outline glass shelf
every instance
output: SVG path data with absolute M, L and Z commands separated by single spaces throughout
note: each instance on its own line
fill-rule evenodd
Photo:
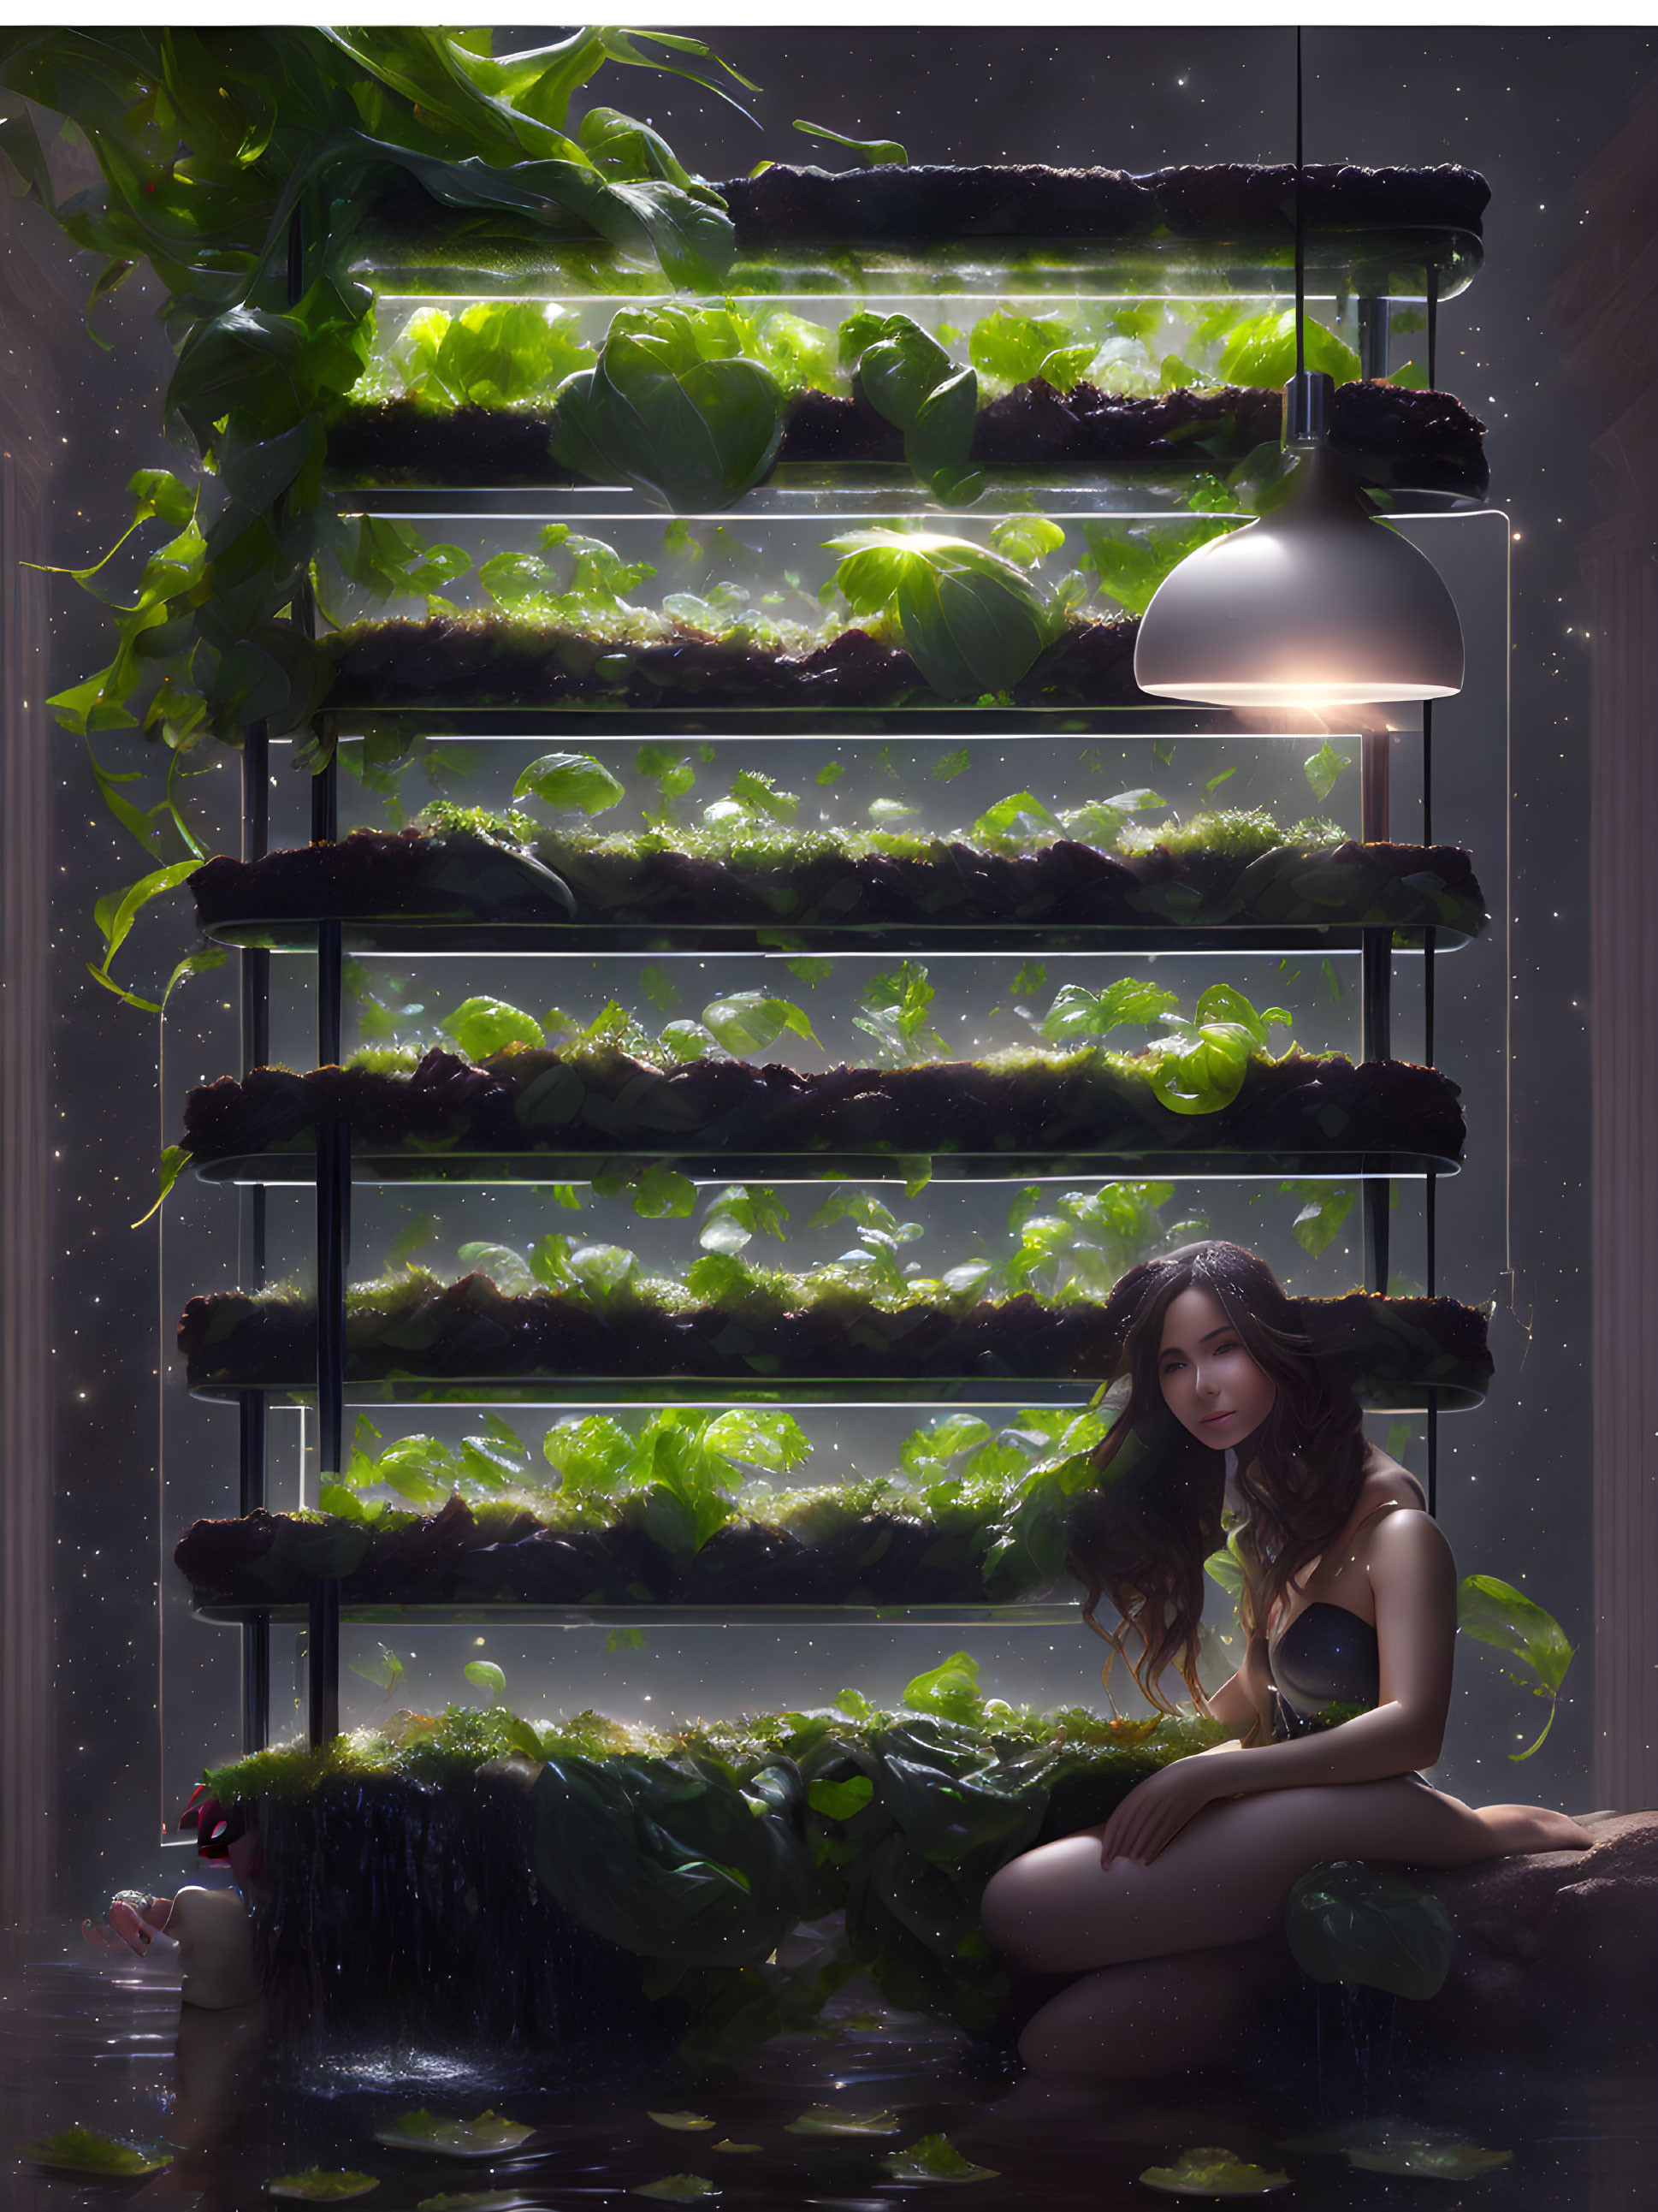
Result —
M 340 1608 L 343 1626 L 416 1628 L 454 1626 L 568 1627 L 584 1626 L 823 1627 L 842 1626 L 948 1627 L 1072 1626 L 1078 1622 L 1078 1601 L 1066 1603 L 896 1605 L 724 1605 L 550 1606 L 516 1602 L 371 1604 L 344 1599 Z M 263 1617 L 280 1625 L 303 1625 L 308 1618 L 307 1607 L 289 1601 L 269 1606 L 228 1601 L 192 1606 L 197 1619 L 227 1626 Z
M 354 1182 L 408 1185 L 581 1183 L 598 1172 L 672 1166 L 697 1182 L 909 1182 L 906 1160 L 891 1153 L 828 1150 L 820 1154 L 678 1150 L 659 1152 L 354 1152 L 350 1159 Z M 956 1152 L 931 1155 L 933 1181 L 1023 1182 L 1124 1176 L 1177 1181 L 1295 1177 L 1402 1179 L 1456 1175 L 1461 1164 L 1455 1158 L 1412 1152 L 1305 1151 L 1278 1153 L 1184 1150 L 1133 1153 L 1070 1148 L 1057 1152 Z M 315 1156 L 296 1153 L 234 1155 L 196 1164 L 192 1171 L 203 1182 L 258 1187 L 313 1184 Z
M 1028 299 L 1051 307 L 1056 297 L 1137 300 L 1251 297 L 1294 299 L 1294 243 L 1287 228 L 1276 234 L 1209 241 L 1180 237 L 1047 240 L 980 237 L 909 248 L 870 241 L 742 250 L 711 295 L 758 298 L 780 306 L 794 298 L 847 301 L 910 296 L 988 305 Z M 632 258 L 598 240 L 554 242 L 497 231 L 465 236 L 452 213 L 434 210 L 429 222 L 370 228 L 351 271 L 374 288 L 378 300 L 533 299 L 624 306 L 675 296 L 653 262 Z M 1306 286 L 1309 306 L 1352 295 L 1421 301 L 1434 270 L 1441 302 L 1465 290 L 1483 265 L 1483 241 L 1473 230 L 1449 225 L 1310 228 L 1306 238 Z
M 343 1403 L 353 1410 L 448 1404 L 562 1407 L 578 1406 L 589 1412 L 658 1407 L 742 1404 L 780 1408 L 834 1406 L 847 1409 L 896 1405 L 1000 1407 L 1009 1408 L 1086 1407 L 1097 1393 L 1098 1378 L 933 1376 L 884 1380 L 853 1376 L 798 1378 L 672 1376 L 619 1379 L 610 1376 L 527 1376 L 514 1377 L 374 1380 L 346 1382 Z M 191 1386 L 191 1396 L 203 1403 L 235 1405 L 257 1394 L 283 1403 L 314 1406 L 315 1389 L 307 1384 L 268 1381 L 256 1384 L 207 1383 Z M 1407 1382 L 1385 1388 L 1357 1386 L 1353 1395 L 1367 1413 L 1421 1415 L 1429 1408 L 1425 1386 Z M 1441 1413 L 1467 1411 L 1484 1403 L 1485 1392 L 1466 1381 L 1434 1385 Z
M 1137 952 L 1354 954 L 1363 951 L 1367 935 L 1388 925 L 1325 921 L 1277 924 L 1158 925 L 1008 923 L 926 926 L 912 923 L 871 923 L 842 927 L 753 925 L 580 921 L 541 924 L 428 923 L 391 916 L 341 918 L 343 951 L 406 955 L 693 953 L 777 953 L 776 938 L 786 933 L 790 952 L 832 954 L 1073 952 L 1108 957 Z M 204 937 L 228 946 L 288 954 L 313 954 L 317 946 L 317 921 L 288 917 L 217 921 L 202 926 Z M 1437 924 L 1392 929 L 1394 953 L 1419 953 L 1430 933 L 1436 954 L 1461 951 L 1473 940 L 1467 930 Z

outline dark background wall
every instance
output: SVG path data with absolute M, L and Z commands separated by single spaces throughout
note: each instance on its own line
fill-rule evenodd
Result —
M 1513 1005 L 1509 1285 L 1500 1206 L 1471 1205 L 1457 1248 L 1453 1194 L 1442 1288 L 1497 1302 L 1498 1392 L 1444 1468 L 1444 1517 L 1463 1558 L 1537 1591 L 1583 1646 L 1546 1751 L 1517 1771 L 1493 1750 L 1467 1794 L 1582 1805 L 1588 1788 L 1590 1626 L 1586 872 L 1588 671 L 1576 549 L 1595 520 L 1594 406 L 1569 379 L 1547 298 L 1583 244 L 1576 182 L 1658 72 L 1658 41 L 1647 31 L 1318 30 L 1306 36 L 1309 159 L 1473 165 L 1491 181 L 1485 274 L 1442 320 L 1440 379 L 1488 422 L 1494 499 L 1513 516 Z M 140 871 L 100 806 L 79 745 L 54 733 L 53 1382 L 56 1433 L 57 1870 L 60 1906 L 79 1915 L 112 1886 L 155 1869 L 159 1730 L 154 1596 L 163 1537 L 155 1510 L 156 1372 L 163 1358 L 153 1234 L 126 1228 L 148 1202 L 155 1154 L 178 1102 L 157 1098 L 154 1026 L 89 981 L 91 897 Z M 1098 161 L 1141 169 L 1183 161 L 1284 159 L 1293 149 L 1292 33 L 1282 29 L 918 30 L 714 31 L 709 41 L 764 89 L 749 101 L 764 134 L 692 87 L 628 71 L 602 81 L 594 96 L 653 118 L 691 166 L 716 179 L 759 160 L 812 157 L 787 125 L 799 114 L 852 133 L 900 137 L 914 161 Z M 137 283 L 100 315 L 116 350 L 100 353 L 67 319 L 8 317 L 7 340 L 52 386 L 58 428 L 33 462 L 51 492 L 53 560 L 84 562 L 116 534 L 118 487 L 135 465 L 164 459 L 157 402 L 168 356 L 149 297 Z M 1442 994 L 1445 1037 L 1464 1019 L 1479 1051 L 1502 1050 L 1500 953 Z M 67 583 L 51 595 L 53 688 L 98 665 L 93 611 Z M 78 299 L 88 276 L 26 209 L 11 242 Z M 146 924 L 134 942 L 133 972 L 163 976 L 180 949 L 177 915 Z M 1476 855 L 1495 896 L 1503 872 L 1496 852 Z M 513 29 L 501 45 L 542 44 L 552 32 Z M 1506 1133 L 1486 1126 L 1473 1141 L 1497 1147 Z

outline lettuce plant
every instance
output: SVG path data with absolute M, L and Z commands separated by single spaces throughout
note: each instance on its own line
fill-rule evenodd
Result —
M 623 310 L 615 316 L 595 366 L 574 373 L 559 386 L 552 451 L 566 465 L 601 483 L 616 477 L 678 512 L 726 508 L 765 476 L 775 458 L 783 428 L 783 392 L 771 369 L 743 354 L 730 318 L 714 311 L 665 306 Z
M 882 318 L 868 313 L 853 317 L 841 327 L 841 360 L 855 360 L 859 387 L 872 406 L 904 434 L 906 459 L 913 472 L 945 504 L 967 504 L 978 495 L 983 481 L 969 465 L 977 410 L 977 375 L 972 368 L 959 368 L 946 351 L 911 318 L 900 314 Z
M 1021 568 L 1004 556 L 966 540 L 932 533 L 877 527 L 847 533 L 829 542 L 828 549 L 842 556 L 834 580 L 854 615 L 892 617 L 926 682 L 944 698 L 961 699 L 1006 691 L 1029 672 L 1057 629 L 1048 605 Z

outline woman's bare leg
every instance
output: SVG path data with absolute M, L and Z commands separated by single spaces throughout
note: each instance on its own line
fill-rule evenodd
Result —
M 1212 1949 L 1133 1961 L 1094 1972 L 1059 1994 L 1030 2020 L 1019 2040 L 1020 2055 L 1035 2075 L 1049 2081 L 1156 2079 L 1193 2067 L 1214 2064 L 1236 2056 L 1259 2002 L 1284 1975 L 1282 1944 L 1244 1943 Z
M 1588 1848 L 1593 1837 L 1564 1815 L 1526 1806 L 1474 1808 L 1400 1777 L 1368 1783 L 1284 1790 L 1209 1804 L 1152 1863 L 1102 1865 L 1099 1828 L 1027 1852 L 999 1870 L 984 1893 L 983 1921 L 989 1941 L 1017 1967 L 1033 1972 L 1075 1972 L 1254 1942 L 1278 1930 L 1289 1887 L 1301 1874 L 1324 1860 L 1352 1856 L 1451 1866 L 1517 1850 Z

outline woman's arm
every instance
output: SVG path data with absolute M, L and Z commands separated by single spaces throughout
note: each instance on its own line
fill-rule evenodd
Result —
M 1222 1762 L 1200 1755 L 1173 1761 L 1128 1794 L 1102 1830 L 1102 1863 L 1108 1867 L 1115 1856 L 1149 1863 L 1209 1802 L 1278 1789 L 1382 1780 L 1437 1761 L 1449 1702 L 1456 1608 L 1455 1569 L 1449 1546 L 1427 1513 L 1407 1508 L 1387 1516 L 1373 1534 L 1367 1567 L 1375 1598 L 1381 1664 L 1380 1701 L 1375 1710 L 1299 1739 L 1253 1748 L 1226 1747 L 1230 1754 Z
M 1440 1754 L 1450 1696 L 1456 1616 L 1456 1583 L 1454 1557 L 1439 1526 L 1424 1511 L 1406 1508 L 1387 1516 L 1371 1533 L 1367 1568 L 1376 1605 L 1381 1673 L 1379 1705 L 1337 1725 L 1289 1741 L 1246 1750 L 1225 1769 L 1226 1795 L 1240 1795 L 1280 1788 L 1386 1778 L 1435 1764 Z

